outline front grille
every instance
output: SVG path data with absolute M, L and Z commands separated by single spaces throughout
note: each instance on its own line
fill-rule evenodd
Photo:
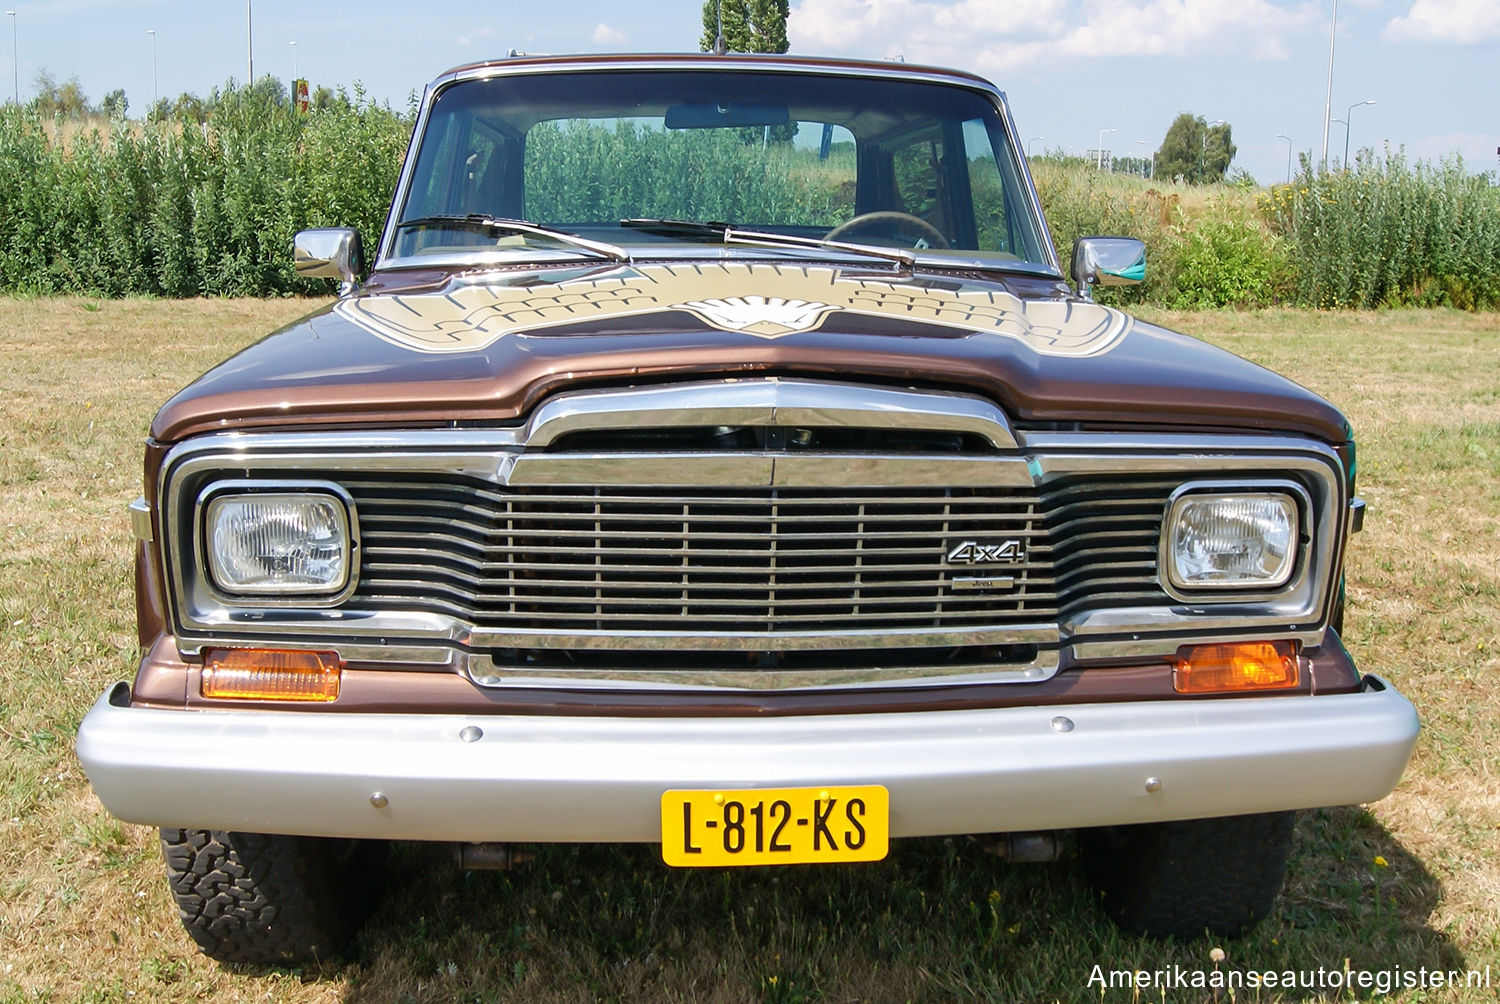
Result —
M 1048 625 L 1078 604 L 1105 605 L 1163 601 L 1154 573 L 1160 518 L 1174 481 L 1058 482 L 1041 491 L 998 488 L 788 489 L 675 489 L 619 487 L 509 488 L 460 476 L 361 478 L 344 474 L 337 479 L 356 500 L 362 543 L 360 587 L 347 606 L 354 610 L 410 610 L 447 614 L 484 629 L 551 633 L 680 631 L 743 635 L 748 649 L 757 637 L 792 632 L 937 631 L 929 644 L 963 644 L 941 632 Z M 965 543 L 1004 550 L 1003 558 L 956 564 L 947 555 Z

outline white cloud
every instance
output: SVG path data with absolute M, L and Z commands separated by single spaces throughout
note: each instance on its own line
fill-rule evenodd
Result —
M 495 33 L 494 27 L 490 26 L 482 26 L 465 35 L 461 36 L 456 39 L 457 45 L 461 47 L 468 47 L 476 42 L 492 37 Z
M 962 0 L 801 0 L 789 18 L 789 32 L 795 51 L 906 57 L 910 61 L 970 66 L 991 73 L 1068 59 L 1119 57 L 1185 58 L 1211 52 L 1245 54 L 1260 60 L 1286 60 L 1290 55 L 1289 38 L 1323 22 L 1316 0 L 1299 0 L 1291 5 L 1262 0 Z
M 1391 19 L 1380 34 L 1385 41 L 1412 42 L 1440 42 L 1470 44 L 1500 39 L 1500 5 L 1493 0 L 1413 0 L 1409 14 Z
M 621 31 L 606 24 L 600 23 L 594 28 L 591 38 L 592 44 L 604 46 L 617 46 L 625 44 L 627 40 L 626 35 Z

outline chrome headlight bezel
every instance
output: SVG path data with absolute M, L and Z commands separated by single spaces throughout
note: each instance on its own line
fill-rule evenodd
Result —
M 1306 553 L 1311 544 L 1312 502 L 1303 486 L 1295 482 L 1278 480 L 1249 482 L 1221 481 L 1188 483 L 1181 486 L 1170 497 L 1163 517 L 1158 558 L 1158 575 L 1162 588 L 1174 599 L 1195 602 L 1243 602 L 1283 596 L 1299 588 L 1307 573 Z M 1181 574 L 1176 544 L 1178 524 L 1190 508 L 1215 501 L 1281 503 L 1290 523 L 1284 563 L 1274 577 L 1239 581 L 1192 582 Z
M 274 606 L 291 605 L 325 607 L 341 603 L 353 593 L 358 583 L 358 521 L 353 500 L 343 488 L 332 481 L 290 480 L 241 480 L 217 481 L 204 486 L 195 503 L 193 542 L 200 583 L 217 601 L 244 606 Z M 227 583 L 212 542 L 214 509 L 234 501 L 258 497 L 266 500 L 308 497 L 327 509 L 342 540 L 342 576 L 327 584 L 271 584 L 239 585 Z

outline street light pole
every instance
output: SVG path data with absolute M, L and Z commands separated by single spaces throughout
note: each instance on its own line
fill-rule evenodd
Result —
M 1288 136 L 1284 134 L 1277 134 L 1277 137 L 1286 140 L 1288 146 L 1286 184 L 1290 184 L 1292 156 L 1292 139 Z
M 1327 87 L 1325 97 L 1325 107 L 1320 170 L 1326 172 L 1327 168 L 1329 130 L 1330 125 L 1332 84 L 1333 79 L 1338 0 L 1333 0 L 1332 21 L 1330 32 L 1330 41 L 1327 78 Z
M 1029 160 L 1032 155 L 1032 146 L 1036 141 L 1045 139 L 1045 135 L 1039 135 L 1028 141 L 1027 148 L 1027 156 Z
M 152 111 L 154 111 L 159 103 L 157 64 L 157 51 L 156 38 L 157 32 L 153 29 L 148 29 L 147 34 L 151 37 L 152 51 L 153 81 L 153 94 Z M 150 116 L 148 112 L 148 121 Z
M 15 104 L 19 106 L 18 44 L 17 39 L 17 12 L 13 10 L 8 10 L 4 13 L 12 19 L 13 37 L 13 70 L 14 98 Z
M 300 77 L 298 58 L 297 42 L 294 40 L 289 43 L 294 57 L 294 69 L 293 84 L 295 90 L 295 83 Z
M 246 84 L 247 88 L 253 86 L 254 82 L 253 65 L 253 42 L 252 19 L 252 0 L 246 0 L 247 22 L 247 79 Z
M 1351 130 L 1352 112 L 1353 108 L 1365 105 L 1374 105 L 1376 102 L 1372 99 L 1355 103 L 1349 106 L 1346 112 L 1346 136 L 1343 165 L 1346 171 L 1349 166 L 1349 134 Z
M 1100 130 L 1099 136 L 1097 153 L 1098 157 L 1097 170 L 1103 171 L 1103 139 L 1105 134 L 1117 131 L 1114 127 Z
M 1143 139 L 1139 139 L 1136 141 L 1136 145 L 1147 145 L 1147 141 Z M 1141 173 L 1142 178 L 1146 178 L 1146 174 L 1143 160 L 1142 172 Z

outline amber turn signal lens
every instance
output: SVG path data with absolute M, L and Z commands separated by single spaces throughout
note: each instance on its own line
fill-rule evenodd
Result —
M 1292 688 L 1299 683 L 1299 668 L 1294 644 L 1284 641 L 1187 646 L 1180 649 L 1174 667 L 1174 690 L 1186 694 L 1229 693 Z
M 215 649 L 206 652 L 200 692 L 206 698 L 304 702 L 332 702 L 339 696 L 342 663 L 336 653 L 271 649 Z

